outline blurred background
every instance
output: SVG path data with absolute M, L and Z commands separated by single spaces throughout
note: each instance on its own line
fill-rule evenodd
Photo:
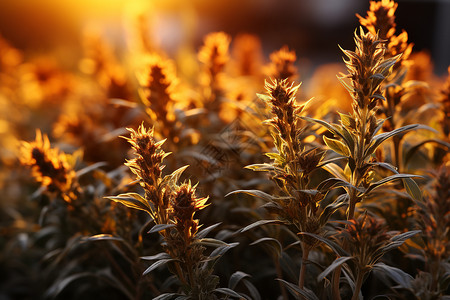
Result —
M 96 31 L 113 44 L 118 52 L 128 49 L 139 15 L 148 27 L 150 40 L 171 55 L 187 43 L 197 50 L 205 33 L 222 30 L 234 37 L 239 33 L 251 33 L 259 36 L 266 54 L 278 49 L 285 44 L 296 51 L 301 63 L 304 58 L 313 66 L 328 62 L 341 61 L 341 54 L 338 50 L 338 44 L 347 49 L 353 49 L 352 33 L 359 25 L 355 13 L 365 16 L 370 1 L 355 0 L 204 0 L 94 0 L 1 0 L 0 5 L 0 33 L 16 47 L 24 51 L 25 56 L 39 55 L 51 53 L 61 63 L 68 68 L 75 68 L 82 51 L 82 38 L 85 31 Z M 415 44 L 414 51 L 428 50 L 434 62 L 434 73 L 443 76 L 450 62 L 450 0 L 400 0 L 397 12 L 397 31 L 404 29 L 409 33 L 409 41 Z

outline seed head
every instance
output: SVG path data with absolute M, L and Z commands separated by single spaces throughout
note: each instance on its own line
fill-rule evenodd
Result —
M 370 268 L 374 264 L 375 264 L 382 255 L 381 248 L 388 244 L 389 239 L 393 236 L 387 232 L 387 228 L 383 221 L 366 214 L 360 216 L 359 218 L 348 221 L 348 225 L 340 233 L 341 237 L 345 240 L 348 245 L 352 245 L 350 248 L 351 255 L 357 259 L 359 267 L 362 269 Z
M 130 138 L 125 138 L 132 146 L 136 156 L 133 160 L 128 160 L 126 164 L 135 175 L 146 192 L 146 196 L 147 200 L 158 203 L 160 202 L 156 194 L 156 188 L 161 180 L 161 176 L 164 165 L 162 165 L 162 161 L 168 154 L 163 151 L 160 146 L 164 143 L 164 141 L 156 142 L 153 136 L 154 132 L 153 129 L 146 129 L 142 123 L 136 131 L 132 129 L 128 129 L 131 133 Z
M 268 67 L 268 73 L 267 71 L 269 77 L 274 78 L 278 80 L 282 80 L 286 79 L 289 81 L 295 80 L 297 76 L 297 69 L 295 66 L 296 56 L 295 51 L 290 51 L 287 46 L 283 46 L 281 49 L 270 54 L 270 58 L 271 62 Z
M 37 130 L 36 133 L 36 139 L 32 142 L 23 142 L 20 151 L 20 160 L 23 165 L 30 166 L 32 169 L 32 173 L 36 180 L 42 184 L 48 191 L 58 193 L 66 202 L 70 203 L 74 198 L 72 191 L 73 184 L 76 182 L 76 175 L 74 170 L 69 166 L 66 155 L 62 153 L 56 148 L 51 148 L 48 137 Z
M 182 184 L 174 194 L 172 200 L 172 218 L 176 225 L 178 232 L 185 238 L 185 242 L 191 239 L 195 236 L 198 228 L 198 220 L 194 220 L 194 213 L 206 207 L 207 198 L 197 198 L 195 191 L 195 185 L 193 188 L 190 183 L 191 182 Z

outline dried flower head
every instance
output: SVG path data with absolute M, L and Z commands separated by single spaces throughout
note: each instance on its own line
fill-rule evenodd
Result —
M 366 213 L 361 215 L 356 219 L 349 220 L 345 229 L 340 232 L 340 236 L 348 245 L 352 245 L 349 248 L 351 256 L 355 257 L 357 261 L 358 269 L 363 271 L 368 271 L 381 257 L 385 253 L 381 250 L 389 243 L 392 236 L 387 230 L 387 228 L 382 220 L 371 216 Z
M 166 217 L 166 211 L 170 205 L 169 200 L 169 196 L 166 190 L 160 190 L 159 186 L 162 180 L 163 160 L 170 153 L 165 153 L 161 146 L 165 141 L 156 142 L 153 135 L 154 133 L 153 129 L 146 129 L 142 123 L 136 131 L 132 129 L 128 129 L 131 133 L 130 138 L 125 138 L 132 146 L 136 156 L 135 158 L 127 161 L 125 165 L 129 167 L 132 172 L 136 175 L 141 185 L 145 191 L 145 199 L 153 204 L 157 212 L 161 211 L 161 218 L 160 223 L 165 223 Z
M 296 103 L 295 97 L 300 85 L 294 86 L 294 84 L 287 81 L 287 79 L 281 80 L 276 80 L 276 79 L 271 82 L 266 82 L 265 87 L 270 100 L 269 104 L 271 107 L 271 111 L 274 117 L 268 121 L 279 133 L 281 138 L 286 141 L 290 141 L 292 142 L 296 139 L 299 126 L 300 119 L 295 116 L 302 110 Z M 296 151 L 298 149 L 298 145 L 294 145 Z
M 75 172 L 68 162 L 65 154 L 61 153 L 59 149 L 51 147 L 48 137 L 37 130 L 36 133 L 36 139 L 32 142 L 23 142 L 21 146 L 20 154 L 20 160 L 23 165 L 30 166 L 32 169 L 33 175 L 37 181 L 51 193 L 56 193 L 69 203 L 75 199 L 73 188 L 76 182 L 76 176 Z
M 408 44 L 408 34 L 404 30 L 400 35 L 395 35 L 396 31 L 395 14 L 398 4 L 391 0 L 383 0 L 379 1 L 370 1 L 370 8 L 365 19 L 357 14 L 361 25 L 367 28 L 367 30 L 374 35 L 378 35 L 381 40 L 385 40 L 387 48 L 386 53 L 386 58 L 394 57 L 399 54 L 403 55 L 394 66 L 395 70 L 403 66 L 407 66 L 410 64 L 407 60 L 412 51 L 413 44 Z
M 396 28 L 395 17 L 395 12 L 398 6 L 398 4 L 393 1 L 389 0 L 384 0 L 380 1 L 370 1 L 370 7 L 365 18 L 357 14 L 361 25 L 365 27 L 374 35 L 378 34 L 381 39 L 386 40 L 391 38 L 395 33 Z
M 198 229 L 198 220 L 194 220 L 194 213 L 206 207 L 205 203 L 207 202 L 208 198 L 198 198 L 196 195 L 196 186 L 191 186 L 190 182 L 183 184 L 177 188 L 172 198 L 172 205 L 171 218 L 174 222 L 176 226 L 177 231 L 181 234 L 186 242 L 192 241 L 196 234 Z
M 175 117 L 173 113 L 173 107 L 175 103 L 175 90 L 178 80 L 176 76 L 175 67 L 171 60 L 162 58 L 161 56 L 154 54 L 146 57 L 145 69 L 142 72 L 138 73 L 138 78 L 143 89 L 141 90 L 142 100 L 147 109 L 147 113 L 149 114 L 153 121 L 160 123 L 160 131 L 163 136 L 171 137 L 177 135 L 175 132 Z
M 289 81 L 295 80 L 298 75 L 297 68 L 295 67 L 295 63 L 297 58 L 295 52 L 289 50 L 288 46 L 284 45 L 281 49 L 270 54 L 270 58 L 271 62 L 267 68 L 267 72 L 269 77 L 281 80 L 287 79 Z
M 207 35 L 204 39 L 204 43 L 200 50 L 198 54 L 198 59 L 204 64 L 210 75 L 213 80 L 218 74 L 224 71 L 224 68 L 227 63 L 229 59 L 229 47 L 231 40 L 230 36 L 223 32 L 215 32 Z
M 349 58 L 345 62 L 348 71 L 347 75 L 342 74 L 339 78 L 351 95 L 354 101 L 354 111 L 358 114 L 362 111 L 374 110 L 379 100 L 384 100 L 381 90 L 381 84 L 390 73 L 392 67 L 397 57 L 384 60 L 385 49 L 380 39 L 375 35 L 369 32 L 365 33 L 360 27 L 360 34 L 355 33 L 355 38 L 356 48 L 355 52 L 347 50 L 343 50 L 344 54 Z M 347 78 L 351 79 L 349 85 L 343 80 Z M 357 116 L 361 118 L 363 116 Z
M 233 58 L 237 61 L 235 62 L 236 74 L 243 76 L 259 76 L 261 67 L 262 59 L 262 50 L 261 43 L 260 39 L 256 36 L 249 34 L 241 34 L 234 39 L 232 52 Z

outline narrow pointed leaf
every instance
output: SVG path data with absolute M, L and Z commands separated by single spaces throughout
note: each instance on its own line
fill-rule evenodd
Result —
M 149 273 L 160 266 L 161 266 L 171 261 L 175 261 L 176 260 L 171 258 L 169 259 L 162 259 L 157 261 L 151 265 L 144 271 L 142 275 L 145 275 Z
M 409 178 L 403 178 L 402 180 L 405 188 L 407 192 L 411 197 L 413 199 L 417 201 L 423 201 L 422 192 L 417 184 L 413 179 Z
M 148 232 L 148 233 L 152 233 L 159 232 L 165 230 L 169 228 L 175 227 L 175 224 L 155 224 Z
M 404 157 L 404 164 L 407 165 L 416 152 L 423 146 L 430 143 L 434 143 L 441 147 L 446 148 L 447 151 L 450 150 L 450 144 L 440 140 L 434 139 L 427 139 L 409 148 Z
M 228 288 L 217 288 L 212 291 L 227 295 L 233 297 L 235 297 L 241 299 L 242 297 L 241 295 L 234 291 Z
M 368 193 L 377 188 L 392 181 L 400 179 L 417 177 L 421 177 L 422 176 L 407 174 L 394 174 L 396 175 L 392 175 L 378 181 L 374 183 L 371 183 L 367 189 L 366 193 Z
M 300 296 L 302 296 L 307 300 L 319 300 L 319 299 L 312 291 L 305 288 L 304 289 L 300 289 L 299 286 L 296 285 L 288 282 L 282 279 L 277 278 L 276 280 L 277 280 L 283 283 L 283 285 L 285 285 L 293 296 L 297 298 Z
M 188 165 L 181 167 L 170 174 L 165 176 L 160 184 L 164 186 L 166 184 L 173 185 L 177 184 L 178 181 L 183 172 L 190 166 Z
M 196 237 L 201 239 L 202 238 L 206 237 L 209 233 L 220 225 L 221 225 L 221 222 L 217 223 L 201 230 L 196 234 Z
M 266 238 L 261 238 L 251 243 L 250 245 L 255 245 L 261 243 L 268 243 L 275 251 L 279 258 L 280 256 L 282 251 L 282 247 L 283 248 L 281 244 L 277 239 L 273 238 L 265 237 Z
M 320 236 L 316 234 L 305 232 L 300 232 L 299 235 L 305 235 L 313 237 L 327 245 L 329 248 L 339 256 L 347 256 L 348 254 L 345 250 L 341 248 L 338 244 L 331 240 L 324 237 Z
M 111 234 L 99 234 L 94 236 L 86 237 L 82 238 L 82 241 L 102 241 L 106 240 L 111 241 L 124 241 L 123 238 L 110 235 Z
M 350 151 L 347 146 L 343 143 L 335 139 L 331 139 L 325 136 L 323 136 L 323 139 L 326 145 L 331 149 L 337 153 L 344 156 L 348 156 L 350 155 Z
M 268 224 L 283 224 L 283 222 L 279 220 L 262 220 L 255 222 L 245 227 L 240 231 L 241 233 L 257 227 Z
M 355 259 L 352 257 L 347 256 L 343 257 L 340 257 L 333 261 L 333 263 L 327 267 L 324 271 L 317 276 L 317 280 L 320 281 L 324 278 L 331 272 L 339 266 L 347 261 L 351 259 Z
M 420 230 L 417 230 L 413 231 L 409 231 L 398 235 L 391 238 L 389 243 L 380 250 L 385 253 L 389 251 L 393 250 L 401 246 L 406 240 L 410 238 L 416 234 L 421 232 Z
M 104 166 L 106 166 L 109 164 L 106 162 L 98 162 L 81 169 L 76 172 L 77 177 L 80 177 L 90 172 L 100 168 Z
M 274 198 L 273 196 L 262 191 L 258 190 L 237 190 L 231 192 L 224 196 L 227 197 L 230 195 L 241 193 L 250 195 L 264 200 L 268 202 L 273 200 Z
M 366 149 L 364 154 L 366 157 L 370 155 L 375 152 L 376 149 L 386 140 L 396 135 L 415 129 L 420 125 L 416 124 L 410 124 L 412 125 L 407 125 L 396 129 L 389 132 L 383 133 L 376 135 L 373 139 L 373 143 Z
M 228 288 L 233 289 L 235 289 L 237 285 L 242 279 L 248 277 L 252 277 L 248 274 L 240 271 L 237 271 L 231 275 L 229 281 Z
M 243 282 L 245 286 L 246 286 L 250 293 L 251 297 L 252 300 L 261 300 L 261 297 L 258 291 L 254 285 L 248 280 L 244 279 Z
M 196 243 L 200 244 L 204 246 L 218 247 L 226 245 L 228 245 L 228 244 L 220 240 L 215 239 L 211 238 L 203 238 L 201 239 L 195 240 L 194 243 Z
M 127 193 L 125 194 L 121 194 L 117 196 L 108 196 L 104 198 L 106 198 L 122 204 L 128 207 L 136 209 L 145 211 L 149 213 L 151 213 L 152 209 L 151 208 L 147 202 L 143 197 L 136 193 Z
M 226 253 L 229 250 L 235 247 L 240 243 L 236 242 L 234 243 L 227 244 L 220 246 L 212 251 L 209 257 L 212 258 L 220 257 Z
M 151 256 L 147 256 L 139 257 L 143 260 L 154 260 L 165 259 L 169 259 L 170 257 L 170 255 L 164 252 Z
M 321 191 L 321 192 L 325 192 L 331 189 L 333 189 L 341 187 L 348 187 L 354 189 L 356 189 L 356 187 L 355 187 L 347 181 L 339 178 L 330 178 L 323 181 L 318 185 L 317 189 Z
M 386 265 L 383 263 L 378 263 L 373 266 L 374 270 L 378 271 L 383 275 L 381 276 L 386 276 L 390 278 L 396 282 L 396 283 L 405 288 L 411 288 L 411 283 L 414 278 L 412 276 L 405 272 L 400 269 L 390 266 Z
M 162 294 L 157 297 L 153 298 L 153 300 L 169 300 L 173 299 L 178 296 L 180 296 L 179 294 L 173 293 L 164 293 L 166 294 Z
M 334 127 L 336 126 L 335 124 L 331 124 L 321 120 L 307 117 L 301 117 L 301 119 L 303 119 L 309 122 L 311 122 L 319 124 L 323 126 L 335 135 L 340 137 L 344 139 L 344 136 Z
M 317 168 L 320 168 L 328 164 L 345 159 L 347 158 L 344 157 L 336 157 L 328 160 L 322 161 L 319 165 L 318 163 Z
M 260 99 L 265 102 L 270 102 L 272 98 L 269 96 L 264 94 L 256 93 L 256 96 Z

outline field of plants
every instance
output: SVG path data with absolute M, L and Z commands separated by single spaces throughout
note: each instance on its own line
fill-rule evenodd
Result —
M 177 55 L 164 51 L 154 42 L 144 17 L 137 19 L 132 49 L 115 49 L 100 34 L 86 33 L 76 70 L 67 69 L 49 56 L 31 57 L 0 35 L 0 299 L 167 299 L 255 299 L 277 300 L 300 299 L 450 299 L 450 75 L 439 77 L 433 73 L 430 54 L 415 51 L 406 29 L 396 25 L 397 3 L 391 0 L 371 1 L 367 14 L 354 16 L 353 47 L 342 49 L 342 64 L 320 64 L 310 78 L 302 78 L 302 65 L 294 50 L 286 45 L 266 56 L 261 38 L 254 34 L 242 33 L 233 37 L 223 31 L 206 34 L 200 48 Z

